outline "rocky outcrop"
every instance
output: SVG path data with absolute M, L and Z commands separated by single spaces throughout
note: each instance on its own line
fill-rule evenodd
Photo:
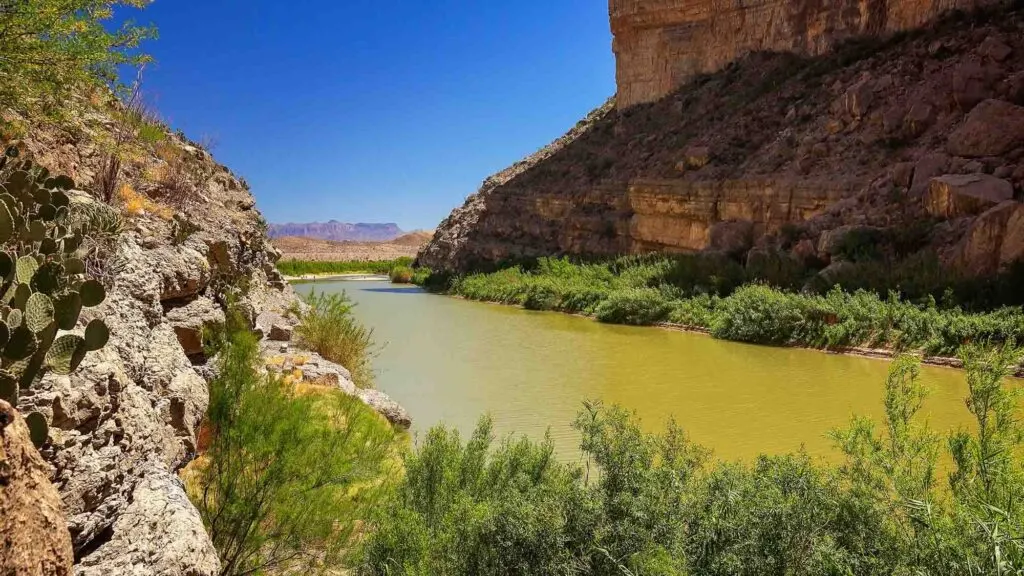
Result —
M 938 20 L 921 30 L 892 39 L 865 38 L 812 58 L 789 53 L 750 53 L 715 73 L 705 74 L 656 101 L 630 106 L 629 88 L 620 83 L 619 108 L 601 107 L 550 147 L 490 179 L 443 223 L 417 260 L 437 270 L 458 271 L 552 255 L 616 256 L 624 253 L 720 251 L 742 261 L 747 250 L 769 245 L 791 252 L 796 260 L 817 267 L 830 263 L 832 241 L 821 238 L 832 229 L 878 229 L 878 238 L 897 237 L 938 219 L 949 220 L 899 249 L 935 251 L 947 265 L 962 262 L 954 248 L 963 240 L 972 220 L 1001 202 L 1024 196 L 1024 128 L 1017 122 L 1024 103 L 1024 14 L 1000 8 L 976 18 L 961 15 Z M 694 22 L 671 34 L 701 34 L 711 7 L 691 3 L 685 10 L 671 0 L 615 0 L 612 8 L 613 26 L 657 31 L 650 39 L 668 34 L 659 21 L 687 11 Z M 726 10 L 713 21 L 725 24 L 720 41 L 709 38 L 693 55 L 674 53 L 659 70 L 684 70 L 705 52 L 731 45 L 732 37 L 779 27 L 778 20 L 730 20 L 734 12 Z M 954 4 L 919 8 L 878 5 L 894 22 L 913 23 Z M 838 6 L 793 8 L 830 14 L 820 20 L 822 47 L 798 52 L 819 53 L 841 36 L 828 33 Z M 615 37 L 620 72 L 631 65 L 619 36 Z M 854 33 L 865 15 L 854 16 L 835 30 Z M 879 31 L 904 28 L 882 23 Z
M 27 426 L 21 416 L 7 403 L 0 399 L 0 574 L 15 576 L 69 576 L 72 572 L 72 548 L 61 507 L 59 495 L 49 479 L 50 470 L 32 444 Z
M 289 378 L 294 383 L 307 383 L 335 388 L 350 396 L 356 397 L 399 429 L 406 430 L 411 427 L 412 420 L 407 410 L 380 390 L 359 388 L 353 381 L 350 372 L 344 367 L 325 359 L 315 352 L 295 347 L 271 339 L 262 342 L 262 353 L 267 369 L 273 373 Z
M 49 422 L 49 438 L 40 451 L 47 464 L 45 475 L 57 492 L 65 518 L 50 536 L 71 534 L 66 557 L 74 556 L 76 575 L 113 574 L 179 576 L 215 576 L 220 568 L 216 552 L 176 473 L 197 454 L 197 433 L 208 405 L 207 360 L 202 353 L 202 330 L 223 323 L 228 292 L 251 324 L 262 311 L 283 311 L 295 297 L 273 266 L 276 256 L 265 235 L 265 225 L 245 184 L 206 152 L 170 133 L 159 145 L 173 150 L 190 182 L 176 197 L 168 198 L 148 175 L 148 164 L 159 163 L 154 151 L 141 145 L 122 169 L 121 182 L 137 191 L 150 191 L 152 200 L 174 203 L 163 211 L 177 214 L 173 220 L 157 211 L 136 212 L 114 205 L 125 217 L 123 231 L 90 266 L 108 288 L 105 303 L 82 314 L 81 324 L 102 316 L 112 334 L 106 347 L 88 356 L 71 376 L 49 375 L 19 397 L 19 411 L 39 411 Z M 64 131 L 48 125 L 33 131 L 22 145 L 26 153 L 54 172 L 68 173 L 86 190 L 97 176 L 103 157 L 96 146 L 113 122 L 102 110 L 71 119 L 78 123 Z M 72 193 L 75 202 L 97 202 L 86 192 Z M 13 532 L 2 525 L 0 532 L 5 539 Z M 39 547 L 49 542 L 38 535 Z
M 967 10 L 997 2 L 993 0 L 949 0 L 894 2 L 881 2 L 865 0 L 841 0 L 837 2 L 797 2 L 790 0 L 769 0 L 712 2 L 708 0 L 609 0 L 609 10 L 616 63 L 618 105 L 622 108 L 662 98 L 700 73 L 714 72 L 747 53 L 761 51 L 785 51 L 814 56 L 825 53 L 842 41 L 861 35 L 881 35 L 918 27 L 946 11 L 956 9 Z M 997 58 L 1007 56 L 1008 45 L 989 43 L 985 52 Z M 849 102 L 856 107 L 866 102 L 855 98 Z

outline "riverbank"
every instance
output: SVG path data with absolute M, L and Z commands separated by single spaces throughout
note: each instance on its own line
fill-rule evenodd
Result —
M 784 291 L 761 284 L 746 284 L 717 290 L 690 282 L 681 282 L 676 259 L 633 258 L 593 264 L 575 264 L 559 259 L 541 259 L 535 269 L 512 268 L 450 279 L 441 286 L 441 292 L 471 299 L 583 315 L 611 324 L 652 325 L 707 333 L 718 339 L 776 346 L 795 346 L 870 357 L 891 357 L 900 353 L 916 353 L 932 364 L 958 367 L 957 357 L 963 345 L 976 342 L 995 344 L 1024 340 L 1024 309 L 1012 305 L 984 312 L 969 312 L 948 302 L 941 306 L 931 297 L 916 302 L 904 299 L 892 291 L 886 299 L 863 289 L 851 293 L 835 288 L 823 294 Z M 711 282 L 722 282 L 712 276 Z
M 389 279 L 387 275 L 364 273 L 355 273 L 333 274 L 326 273 L 324 274 L 306 274 L 298 276 L 282 276 L 288 282 L 306 282 L 329 281 L 337 281 L 341 280 L 348 281 L 385 281 Z

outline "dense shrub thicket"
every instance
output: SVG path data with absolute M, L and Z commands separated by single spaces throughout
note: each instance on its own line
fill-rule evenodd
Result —
M 465 444 L 454 431 L 436 427 L 406 459 L 406 475 L 387 502 L 372 516 L 358 566 L 365 575 L 489 574 L 504 575 L 560 574 L 627 575 L 908 575 L 1019 574 L 1024 568 L 1024 456 L 1015 385 L 1007 382 L 1007 366 L 1018 362 L 1020 351 L 1008 346 L 990 353 L 973 346 L 962 349 L 970 391 L 967 404 L 977 425 L 943 440 L 916 417 L 926 393 L 918 381 L 919 365 L 907 356 L 894 363 L 886 385 L 884 432 L 861 417 L 833 435 L 846 460 L 838 467 L 826 466 L 804 454 L 760 457 L 751 463 L 718 463 L 673 423 L 661 434 L 649 434 L 624 410 L 589 403 L 574 424 L 582 437 L 583 465 L 563 464 L 554 457 L 551 442 L 505 439 L 494 450 L 491 423 L 485 417 Z M 947 483 L 938 478 L 937 467 L 944 450 L 954 463 Z
M 985 312 L 972 312 L 960 306 L 951 291 L 938 301 L 929 293 L 915 300 L 897 289 L 881 293 L 863 288 L 848 293 L 835 285 L 818 292 L 812 284 L 802 291 L 787 290 L 762 283 L 748 283 L 743 268 L 723 257 L 688 256 L 684 257 L 630 257 L 602 263 L 572 263 L 565 259 L 543 258 L 532 268 L 512 267 L 489 273 L 472 274 L 451 279 L 444 287 L 451 293 L 472 299 L 519 305 L 532 309 L 588 314 L 604 322 L 631 324 L 674 323 L 710 331 L 717 338 L 775 345 L 798 345 L 825 348 L 869 346 L 904 351 L 922 351 L 931 355 L 955 355 L 962 345 L 973 342 L 1002 343 L 1011 340 L 1024 341 L 1024 307 L 1004 306 Z
M 381 479 L 390 461 L 394 433 L 389 425 L 361 402 L 338 391 L 323 390 L 303 395 L 282 380 L 258 372 L 259 350 L 255 337 L 241 330 L 227 337 L 220 350 L 218 375 L 210 383 L 210 404 L 206 424 L 213 443 L 186 477 L 190 497 L 197 507 L 222 562 L 221 576 L 275 573 L 321 573 L 336 566 L 353 544 L 354 531 L 378 499 Z
M 282 260 L 277 263 L 277 269 L 283 274 L 289 276 L 297 276 L 323 274 L 372 274 L 389 275 L 393 269 L 400 267 L 410 267 L 412 263 L 412 258 L 403 257 L 392 260 L 366 261 L 321 261 L 299 260 L 292 259 Z

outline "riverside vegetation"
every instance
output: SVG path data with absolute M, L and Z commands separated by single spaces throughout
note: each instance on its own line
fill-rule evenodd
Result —
M 582 461 L 572 465 L 556 459 L 552 441 L 507 437 L 496 443 L 489 418 L 484 417 L 468 441 L 444 426 L 435 427 L 394 461 L 395 433 L 370 410 L 333 390 L 310 390 L 258 372 L 258 349 L 251 333 L 235 331 L 220 351 L 219 374 L 212 384 L 207 425 L 213 441 L 187 483 L 222 558 L 224 576 L 295 571 L 330 575 L 343 566 L 363 575 L 490 574 L 704 575 L 769 574 L 839 575 L 844 574 L 1015 574 L 1024 569 L 1024 429 L 1019 420 L 1020 386 L 1007 376 L 1024 352 L 1011 342 L 995 348 L 972 344 L 959 348 L 970 393 L 965 402 L 975 424 L 945 437 L 929 428 L 919 412 L 928 391 L 919 382 L 919 359 L 902 355 L 892 364 L 886 384 L 884 426 L 859 416 L 831 436 L 844 459 L 834 466 L 801 453 L 760 457 L 751 462 L 724 462 L 689 440 L 683 428 L 672 421 L 662 433 L 645 433 L 636 418 L 622 408 L 587 402 L 573 425 L 581 436 Z
M 662 434 L 646 434 L 624 409 L 588 403 L 575 422 L 584 456 L 583 465 L 561 464 L 554 456 L 551 442 L 506 438 L 495 447 L 489 419 L 484 418 L 466 443 L 453 431 L 435 427 L 405 459 L 406 473 L 385 505 L 373 515 L 357 562 L 361 574 L 554 574 L 665 575 L 1019 574 L 1024 568 L 1024 465 L 1018 409 L 1019 388 L 1008 380 L 1008 367 L 1019 362 L 1021 352 L 1010 344 L 988 352 L 972 344 L 961 349 L 970 391 L 966 404 L 975 419 L 975 429 L 957 431 L 945 439 L 927 427 L 918 413 L 926 393 L 918 381 L 919 361 L 905 356 L 894 362 L 886 386 L 884 431 L 866 418 L 854 418 L 849 427 L 832 435 L 846 459 L 838 468 L 821 464 L 803 453 L 761 457 L 750 463 L 716 463 L 708 451 L 690 442 L 682 428 L 671 422 Z M 940 454 L 953 460 L 947 483 L 938 474 Z
M 705 330 L 716 338 L 753 343 L 830 348 L 868 347 L 922 352 L 928 355 L 955 356 L 964 344 L 973 342 L 1002 343 L 1013 340 L 1024 341 L 1024 310 L 1018 305 L 992 306 L 1000 303 L 1019 304 L 1019 269 L 997 279 L 970 282 L 950 280 L 925 263 L 882 274 L 876 265 L 854 266 L 833 284 L 816 277 L 809 282 L 777 266 L 753 273 L 727 258 L 701 254 L 677 256 L 634 256 L 596 263 L 576 263 L 563 258 L 540 258 L 532 267 L 515 266 L 488 273 L 476 273 L 455 277 L 431 276 L 421 281 L 425 286 L 470 299 L 520 305 L 528 309 L 551 310 L 589 315 L 603 322 L 639 325 L 667 323 Z M 839 286 L 856 287 L 851 293 Z
M 295 277 L 307 275 L 334 274 L 369 274 L 390 275 L 395 268 L 409 268 L 413 262 L 413 258 L 403 257 L 392 260 L 366 261 L 333 261 L 299 260 L 294 259 L 282 260 L 277 263 L 278 270 L 284 275 Z

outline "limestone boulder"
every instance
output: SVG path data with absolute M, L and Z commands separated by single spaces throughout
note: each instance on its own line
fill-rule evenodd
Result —
M 204 331 L 215 330 L 223 327 L 226 321 L 225 313 L 218 304 L 208 297 L 199 297 L 185 305 L 171 309 L 165 316 L 167 321 L 173 328 L 176 336 L 185 354 L 190 356 L 204 352 L 202 339 Z
M 947 148 L 951 155 L 973 158 L 1001 156 L 1024 144 L 1024 107 L 1001 100 L 989 99 L 978 104 L 968 115 L 962 125 L 953 132 L 948 139 Z
M 1024 228 L 1024 204 L 1013 201 L 1007 201 L 987 210 L 973 221 L 965 236 L 956 249 L 956 263 L 963 269 L 972 274 L 982 276 L 995 274 L 1003 267 L 1019 259 L 1024 257 Z
M 199 514 L 189 500 L 181 480 L 157 461 L 146 464 L 140 481 L 132 493 L 130 502 L 109 530 L 108 537 L 104 544 L 83 559 L 76 569 L 76 576 L 109 576 L 114 574 L 132 576 L 218 576 L 220 569 L 218 555 L 205 529 Z
M 945 175 L 932 179 L 925 200 L 926 211 L 932 216 L 946 219 L 979 214 L 1001 202 L 1013 199 L 1013 187 L 1008 181 L 985 174 L 964 174 L 962 175 Z
M 72 573 L 73 553 L 70 537 L 57 490 L 50 481 L 50 470 L 30 440 L 28 427 L 17 411 L 9 404 L 0 399 L 0 574 L 15 576 L 68 576 Z
M 411 427 L 412 420 L 406 409 L 392 399 L 386 394 L 378 390 L 372 389 L 359 389 L 356 394 L 363 402 L 390 422 L 391 424 L 400 429 L 406 430 Z

